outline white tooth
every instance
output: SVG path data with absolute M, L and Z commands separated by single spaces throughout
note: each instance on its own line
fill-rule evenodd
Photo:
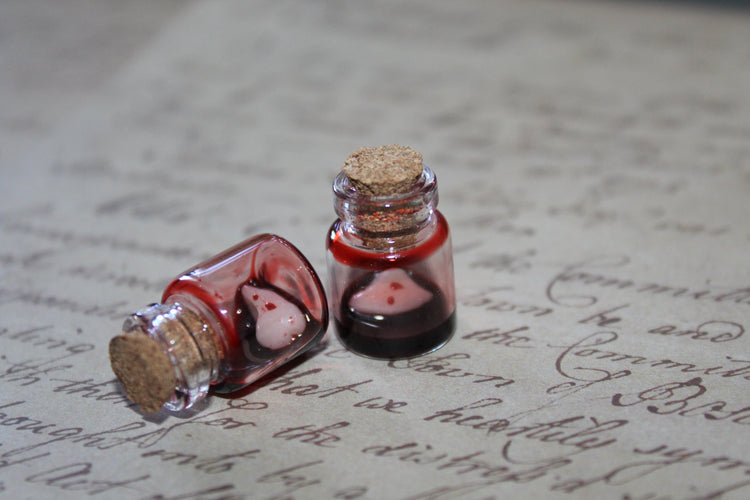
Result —
M 357 312 L 368 314 L 394 315 L 414 310 L 428 302 L 432 297 L 432 293 L 418 285 L 403 269 L 394 268 L 377 273 L 372 281 L 362 290 L 354 294 L 349 301 L 349 306 Z
M 259 344 L 268 349 L 280 349 L 286 347 L 298 336 L 303 333 L 306 326 L 306 318 L 300 309 L 292 303 L 284 299 L 281 295 L 269 290 L 248 285 L 244 285 L 241 290 L 241 294 L 249 310 L 255 321 L 256 327 L 255 335 Z

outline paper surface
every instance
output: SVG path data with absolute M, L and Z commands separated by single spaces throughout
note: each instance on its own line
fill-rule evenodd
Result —
M 750 17 L 747 12 L 609 2 L 296 2 L 211 0 L 186 4 L 85 97 L 79 94 L 75 112 L 56 113 L 54 130 L 24 135 L 29 147 L 6 148 L 0 168 L 0 496 L 11 498 L 315 498 L 478 499 L 499 498 L 744 499 L 750 494 L 750 260 Z M 193 414 L 144 416 L 125 400 L 108 364 L 107 345 L 126 315 L 159 298 L 165 284 L 184 269 L 254 233 L 273 232 L 286 237 L 302 250 L 325 280 L 325 235 L 333 218 L 330 183 L 348 154 L 360 146 L 402 143 L 418 149 L 439 177 L 440 209 L 451 223 L 459 306 L 457 331 L 449 343 L 432 355 L 389 363 L 348 354 L 332 333 L 325 347 L 234 398 L 212 397 Z

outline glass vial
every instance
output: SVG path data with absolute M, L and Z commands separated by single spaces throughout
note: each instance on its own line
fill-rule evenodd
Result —
M 291 244 L 279 236 L 264 234 L 247 240 L 182 273 L 165 288 L 161 303 L 149 305 L 125 319 L 121 334 L 111 340 L 109 349 L 112 368 L 130 399 L 137 403 L 148 413 L 158 411 L 162 406 L 173 411 L 185 409 L 206 396 L 211 386 L 215 392 L 230 392 L 246 386 L 314 346 L 324 337 L 328 322 L 328 307 L 323 288 L 315 271 L 303 255 Z
M 422 164 L 422 155 L 410 148 L 393 145 L 374 148 L 361 148 L 351 155 L 333 183 L 334 207 L 338 218 L 331 227 L 327 241 L 327 253 L 330 283 L 329 296 L 337 335 L 347 348 L 361 355 L 382 359 L 406 358 L 434 351 L 446 343 L 455 329 L 455 290 L 449 226 L 441 213 L 437 211 L 438 195 L 436 178 L 432 170 Z

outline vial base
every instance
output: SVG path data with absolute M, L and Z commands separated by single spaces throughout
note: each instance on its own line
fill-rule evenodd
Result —
M 258 344 L 254 336 L 250 335 L 240 340 L 244 356 L 244 360 L 236 360 L 234 368 L 222 382 L 211 385 L 212 392 L 219 394 L 227 394 L 238 390 L 257 380 L 274 368 L 302 354 L 315 345 L 312 341 L 323 329 L 322 324 L 309 316 L 309 314 L 305 314 L 306 324 L 304 331 L 296 338 L 293 344 L 283 350 L 275 352 L 269 350 Z M 305 346 L 298 349 L 298 345 Z
M 396 359 L 407 358 L 430 353 L 442 347 L 451 337 L 455 329 L 456 317 L 455 311 L 447 319 L 437 326 L 427 331 L 421 331 L 407 335 L 385 338 L 377 334 L 381 328 L 388 328 L 385 326 L 380 328 L 362 323 L 356 323 L 347 327 L 336 318 L 334 322 L 336 330 L 341 341 L 347 348 L 363 356 L 379 359 Z M 413 329 L 413 323 L 410 324 Z
M 211 386 L 214 393 L 228 393 L 240 389 L 256 380 L 272 369 L 303 353 L 316 344 L 313 339 L 325 330 L 322 323 L 316 320 L 299 300 L 280 289 L 258 280 L 249 280 L 237 289 L 234 300 L 233 315 L 233 329 L 226 331 L 227 341 L 235 348 L 225 356 L 229 368 L 222 381 Z M 280 331 L 290 326 L 292 316 L 274 314 L 286 311 L 290 308 L 299 312 L 299 327 L 300 333 L 289 337 L 279 336 Z M 262 332 L 270 329 L 284 344 L 276 346 L 264 345 Z M 276 297 L 267 301 L 269 292 Z M 267 319 L 265 326 L 260 324 L 263 319 Z M 258 293 L 247 293 L 247 289 Z
M 342 343 L 349 349 L 364 356 L 381 359 L 395 359 L 411 357 L 432 352 L 446 343 L 454 332 L 456 323 L 455 310 L 447 306 L 445 297 L 438 287 L 413 273 L 409 276 L 430 298 L 418 307 L 402 312 L 386 314 L 359 311 L 352 306 L 353 299 L 377 279 L 377 273 L 371 273 L 360 280 L 344 294 L 340 311 L 335 316 L 335 328 Z

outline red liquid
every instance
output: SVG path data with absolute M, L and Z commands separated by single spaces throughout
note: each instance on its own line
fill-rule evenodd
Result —
M 435 350 L 449 340 L 455 328 L 455 312 L 446 305 L 446 299 L 438 287 L 413 273 L 409 275 L 417 284 L 432 294 L 432 298 L 421 306 L 407 312 L 391 315 L 365 314 L 356 311 L 349 306 L 352 296 L 367 287 L 374 278 L 376 273 L 370 273 L 350 286 L 343 295 L 339 314 L 335 315 L 335 326 L 340 339 L 347 347 L 366 356 L 389 359 L 403 358 L 426 353 Z
M 229 392 L 244 387 L 312 347 L 324 336 L 328 321 L 327 305 L 322 287 L 309 262 L 290 244 L 277 236 L 261 235 L 240 244 L 190 269 L 171 282 L 164 291 L 162 302 L 187 300 L 198 300 L 218 322 L 216 334 L 222 341 L 221 379 L 212 387 L 218 392 Z M 242 295 L 242 289 L 247 285 L 271 291 L 298 308 L 305 320 L 304 330 L 286 345 L 276 349 L 266 348 L 257 341 L 255 321 Z M 274 309 L 266 304 L 266 312 Z
M 440 212 L 436 212 L 436 218 L 437 222 L 435 231 L 428 239 L 417 246 L 391 253 L 354 248 L 342 240 L 342 222 L 338 219 L 329 230 L 330 237 L 326 240 L 327 248 L 338 263 L 347 266 L 373 270 L 380 270 L 390 268 L 395 266 L 400 267 L 408 266 L 426 259 L 443 247 L 449 238 L 449 231 L 447 222 Z
M 306 325 L 304 331 L 285 347 L 278 349 L 269 349 L 257 342 L 255 321 L 242 295 L 241 290 L 244 285 L 238 287 L 235 298 L 234 319 L 234 334 L 233 343 L 238 344 L 238 349 L 233 350 L 228 359 L 232 368 L 222 383 L 213 386 L 213 392 L 224 393 L 232 392 L 246 385 L 248 377 L 260 367 L 284 356 L 287 350 L 290 356 L 300 354 L 315 344 L 308 341 L 321 330 L 322 326 L 318 321 L 314 320 L 304 306 L 292 297 L 275 287 L 249 280 L 249 285 L 270 290 L 280 295 L 287 301 L 298 307 L 303 314 L 306 321 Z M 274 304 L 268 304 L 268 309 L 276 308 Z

